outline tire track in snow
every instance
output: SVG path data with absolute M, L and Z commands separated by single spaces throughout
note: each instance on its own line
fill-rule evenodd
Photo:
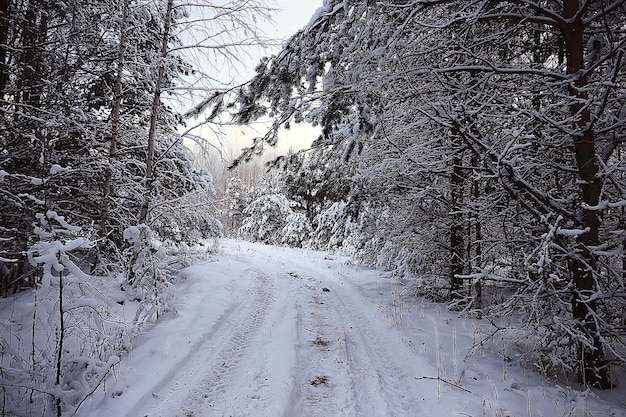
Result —
M 271 279 L 263 274 L 257 274 L 253 279 L 257 281 L 249 290 L 244 292 L 241 300 L 228 308 L 209 331 L 194 346 L 189 353 L 155 388 L 151 394 L 152 398 L 145 398 L 127 413 L 127 417 L 170 417 L 174 416 L 187 417 L 198 417 L 197 411 L 205 407 L 212 407 L 220 398 L 220 393 L 224 392 L 228 386 L 229 377 L 237 370 L 238 363 L 250 348 L 251 342 L 274 301 L 271 290 Z
M 345 352 L 345 361 L 349 378 L 352 382 L 353 402 L 353 415 L 367 417 L 376 416 L 415 416 L 420 408 L 419 398 L 423 398 L 421 390 L 417 386 L 415 376 L 408 370 L 414 370 L 416 365 L 409 362 L 420 363 L 418 358 L 399 345 L 393 345 L 374 330 L 386 327 L 390 333 L 386 320 L 384 326 L 371 326 L 372 320 L 377 320 L 374 308 L 368 309 L 372 304 L 361 293 L 357 285 L 350 283 L 348 289 L 338 282 L 336 276 L 317 275 L 316 269 L 301 265 L 295 269 L 301 276 L 315 277 L 309 282 L 316 282 L 316 287 L 327 287 L 331 290 L 326 294 L 327 313 L 326 321 L 335 324 L 337 334 L 342 335 L 341 347 Z M 401 352 L 407 356 L 400 361 L 395 358 Z
M 169 387 L 171 381 L 176 379 L 184 370 L 197 369 L 201 366 L 201 360 L 203 356 L 209 354 L 213 347 L 210 343 L 215 334 L 221 330 L 227 323 L 232 322 L 232 317 L 237 309 L 240 308 L 240 302 L 232 305 L 226 309 L 207 333 L 194 344 L 187 355 L 168 373 L 164 377 L 160 378 L 158 383 L 153 387 L 151 395 L 146 395 L 131 409 L 126 414 L 127 417 L 147 416 L 152 414 L 145 410 L 147 404 L 152 405 L 155 398 L 159 399 L 158 403 L 167 402 L 176 403 L 176 391 L 183 389 L 178 387 L 178 382 L 175 383 L 175 387 Z M 169 390 L 165 396 L 163 392 L 167 390 Z M 189 378 L 190 382 L 194 378 Z
M 321 288 L 309 285 L 311 279 L 302 282 L 300 290 L 302 294 L 299 298 L 306 303 L 296 305 L 297 313 L 297 338 L 298 342 L 297 355 L 297 372 L 296 379 L 298 384 L 296 409 L 290 411 L 285 417 L 300 416 L 320 417 L 337 416 L 347 417 L 356 415 L 354 404 L 356 395 L 353 384 L 345 383 L 351 379 L 346 352 L 342 329 L 339 321 L 328 304 L 326 296 L 321 292 Z
M 353 379 L 355 386 L 355 391 L 359 394 L 357 398 L 357 411 L 360 416 L 382 415 L 397 416 L 412 416 L 417 415 L 419 408 L 418 398 L 420 394 L 414 377 L 409 370 L 413 368 L 411 361 L 418 358 L 404 358 L 403 363 L 396 359 L 396 355 L 401 352 L 407 352 L 403 349 L 395 349 L 374 330 L 378 326 L 370 326 L 370 322 L 377 319 L 373 310 L 368 311 L 366 307 L 369 303 L 362 298 L 358 299 L 354 296 L 360 294 L 356 287 L 347 291 L 339 286 L 334 286 L 332 290 L 336 310 L 343 320 L 345 332 L 345 341 L 348 359 L 353 375 L 359 375 Z M 380 409 L 386 405 L 387 410 Z
M 231 377 L 240 371 L 239 365 L 242 359 L 246 356 L 261 328 L 269 311 L 275 300 L 271 290 L 271 279 L 267 275 L 259 273 L 258 277 L 260 282 L 254 290 L 256 296 L 249 302 L 252 312 L 241 316 L 234 322 L 242 325 L 235 329 L 229 340 L 214 357 L 214 363 L 210 371 L 197 389 L 193 391 L 186 402 L 182 407 L 188 413 L 184 416 L 195 417 L 194 410 L 210 408 L 217 409 L 224 407 L 230 409 L 237 395 L 241 395 L 242 386 L 233 387 L 236 393 L 226 393 L 230 390 L 232 380 L 242 381 Z M 253 375 L 248 372 L 244 372 L 252 379 Z

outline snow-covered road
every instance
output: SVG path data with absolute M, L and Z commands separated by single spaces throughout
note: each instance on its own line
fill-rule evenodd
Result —
M 540 378 L 518 369 L 507 369 L 506 362 L 487 352 L 467 356 L 481 330 L 469 319 L 458 320 L 450 313 L 428 303 L 407 304 L 400 295 L 404 287 L 374 271 L 347 266 L 345 259 L 332 259 L 322 253 L 267 246 L 236 241 L 225 241 L 221 254 L 202 264 L 184 269 L 178 291 L 177 312 L 163 319 L 143 337 L 105 390 L 81 408 L 79 415 L 90 416 L 164 417 L 237 416 L 331 417 L 336 416 L 548 416 L 571 415 L 606 415 L 625 416 L 623 405 L 610 404 L 590 393 L 583 396 L 570 389 L 541 387 Z

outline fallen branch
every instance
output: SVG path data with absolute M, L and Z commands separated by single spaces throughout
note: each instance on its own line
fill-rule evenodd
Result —
M 415 377 L 415 379 L 419 380 L 424 379 L 435 380 L 443 382 L 451 386 L 466 392 L 468 393 L 472 393 L 471 391 L 457 384 L 447 380 L 440 377 L 432 377 L 425 376 L 421 377 Z
M 116 365 L 119 363 L 119 359 L 117 362 L 111 362 L 108 368 L 100 378 L 97 383 L 87 395 L 85 395 L 83 399 L 79 402 L 74 411 L 76 413 L 86 400 L 90 398 L 95 392 L 103 383 L 108 376 L 111 371 L 114 367 Z

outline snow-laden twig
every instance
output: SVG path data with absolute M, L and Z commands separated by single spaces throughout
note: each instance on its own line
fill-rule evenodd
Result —
M 441 377 L 440 377 L 421 376 L 423 377 L 415 377 L 415 379 L 420 380 L 426 379 L 427 380 L 434 380 L 438 381 L 443 382 L 455 388 L 459 389 L 468 393 L 472 393 L 472 391 L 460 385 Z

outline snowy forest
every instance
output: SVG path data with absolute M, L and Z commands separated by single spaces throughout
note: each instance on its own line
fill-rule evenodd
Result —
M 280 51 L 253 64 L 247 62 L 249 48 L 261 49 L 273 43 L 257 31 L 257 21 L 271 18 L 272 6 L 263 0 L 230 1 L 142 0 L 0 0 L 0 311 L 0 415 L 72 416 L 109 376 L 143 329 L 170 310 L 177 272 L 195 259 L 219 250 L 219 239 L 227 237 L 347 255 L 356 263 L 388 272 L 406 284 L 413 296 L 432 300 L 463 316 L 491 323 L 495 333 L 516 327 L 516 343 L 532 345 L 525 360 L 545 375 L 599 389 L 615 388 L 614 370 L 624 368 L 626 351 L 626 0 L 325 0 L 308 24 L 280 45 Z M 264 128 L 248 147 L 226 159 L 229 127 L 261 122 Z M 307 144 L 261 164 L 258 160 L 289 140 L 294 124 L 309 124 L 318 130 Z M 255 64 L 255 76 L 240 84 L 218 74 Z M 119 305 L 131 308 L 132 319 L 117 316 Z

